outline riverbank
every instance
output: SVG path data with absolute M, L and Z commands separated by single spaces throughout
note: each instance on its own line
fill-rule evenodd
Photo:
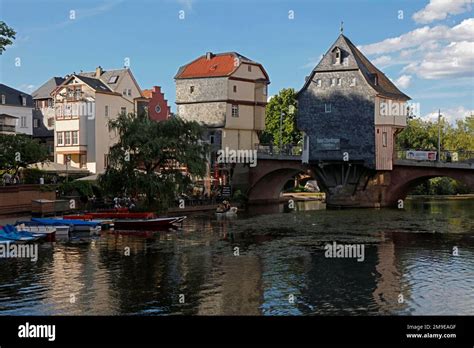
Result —
M 459 194 L 457 195 L 408 195 L 406 199 L 409 200 L 467 200 L 474 199 L 474 194 Z

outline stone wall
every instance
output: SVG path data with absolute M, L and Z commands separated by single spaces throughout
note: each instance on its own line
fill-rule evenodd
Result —
M 42 199 L 53 200 L 57 199 L 55 191 L 40 191 L 41 185 L 14 185 L 10 186 L 0 187 L 0 215 L 4 214 L 27 213 L 31 212 L 32 206 L 32 200 Z

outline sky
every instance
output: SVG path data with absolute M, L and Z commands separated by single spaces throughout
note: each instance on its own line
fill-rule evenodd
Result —
M 17 31 L 16 40 L 0 57 L 0 82 L 28 93 L 32 92 L 50 78 L 82 71 L 93 71 L 99 64 L 106 70 L 120 68 L 127 62 L 141 88 L 145 89 L 155 85 L 161 86 L 173 110 L 176 111 L 174 77 L 180 66 L 186 64 L 209 51 L 214 53 L 234 51 L 262 64 L 270 76 L 269 95 L 275 95 L 283 88 L 301 89 L 308 75 L 339 35 L 342 21 L 344 34 L 418 106 L 421 117 L 435 119 L 439 110 L 451 123 L 474 112 L 474 21 L 472 0 L 222 0 L 0 0 L 0 19 Z

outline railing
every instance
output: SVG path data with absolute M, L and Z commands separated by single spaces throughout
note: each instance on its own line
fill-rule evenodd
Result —
M 438 161 L 438 154 L 436 150 L 416 150 L 410 149 L 402 150 L 398 149 L 395 153 L 395 159 L 407 160 L 420 161 Z M 444 162 L 474 162 L 474 151 L 463 151 L 445 150 L 441 150 L 439 161 Z M 419 158 L 421 159 L 413 158 L 407 158 L 407 154 L 409 151 L 428 152 L 434 152 L 434 158 L 427 159 Z
M 257 144 L 257 153 L 266 155 L 271 156 L 277 156 L 281 155 L 286 156 L 301 156 L 303 150 L 302 145 L 285 144 L 281 147 L 270 144 Z

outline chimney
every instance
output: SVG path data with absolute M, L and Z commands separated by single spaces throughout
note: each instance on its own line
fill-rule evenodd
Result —
M 207 52 L 206 55 L 206 60 L 211 60 L 214 56 L 215 55 L 211 52 Z
M 161 93 L 161 89 L 160 91 L 161 87 L 159 86 L 154 86 L 153 89 L 154 92 L 157 93 Z
M 103 71 L 101 67 L 102 66 L 98 66 L 96 69 L 95 76 L 95 78 L 100 78 L 101 74 L 102 76 Z

